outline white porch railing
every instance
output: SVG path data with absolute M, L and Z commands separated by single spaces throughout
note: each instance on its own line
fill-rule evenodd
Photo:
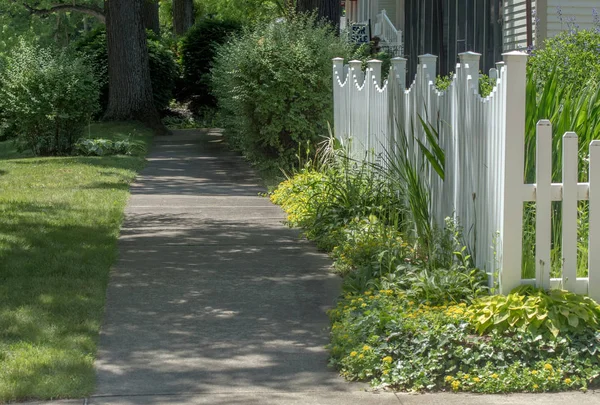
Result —
M 403 54 L 402 32 L 396 28 L 387 15 L 386 11 L 383 10 L 377 15 L 374 33 L 376 36 L 380 37 L 384 45 L 392 49 L 394 56 L 402 56 Z
M 361 61 L 352 61 L 345 67 L 342 59 L 333 59 L 334 81 L 334 135 L 350 145 L 351 153 L 357 158 L 389 152 L 406 154 L 413 159 L 423 159 L 415 143 L 409 143 L 407 151 L 397 149 L 398 141 L 406 135 L 429 145 L 418 117 L 439 125 L 439 143 L 445 153 L 445 180 L 425 165 L 423 173 L 431 190 L 429 210 L 434 221 L 441 226 L 445 217 L 454 216 L 464 228 L 466 242 L 473 253 L 477 266 L 492 275 L 499 274 L 498 282 L 501 293 L 506 293 L 524 282 L 546 287 L 558 284 L 572 291 L 589 294 L 593 299 L 600 300 L 600 249 L 594 248 L 600 245 L 600 141 L 593 141 L 590 146 L 589 183 L 577 184 L 577 142 L 573 134 L 565 134 L 563 184 L 551 184 L 551 133 L 548 121 L 538 123 L 538 143 L 537 184 L 524 184 L 526 53 L 516 52 L 504 54 L 504 60 L 489 75 L 497 78 L 497 84 L 490 96 L 483 98 L 478 94 L 479 54 L 469 52 L 460 54 L 454 80 L 446 91 L 440 92 L 435 87 L 436 55 L 420 55 L 416 78 L 409 90 L 405 89 L 406 58 L 394 58 L 388 80 L 381 84 L 381 61 L 370 60 L 366 73 L 361 72 Z M 536 280 L 521 280 L 523 201 L 535 201 L 537 206 Z M 563 200 L 563 270 L 561 279 L 550 280 L 550 202 L 554 200 Z M 589 199 L 589 277 L 577 279 L 576 274 L 576 200 Z

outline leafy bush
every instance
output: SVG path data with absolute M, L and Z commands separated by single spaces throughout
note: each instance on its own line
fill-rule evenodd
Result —
M 214 91 L 225 122 L 226 133 L 232 145 L 242 150 L 247 157 L 262 168 L 282 167 L 289 168 L 295 164 L 297 150 L 306 148 L 313 153 L 319 137 L 327 134 L 327 124 L 332 121 L 332 79 L 331 58 L 349 54 L 349 46 L 345 40 L 336 35 L 332 27 L 316 20 L 315 15 L 291 15 L 284 20 L 258 25 L 252 29 L 248 29 L 219 48 L 214 64 L 212 80 Z
M 518 332 L 527 332 L 533 335 L 543 334 L 550 338 L 556 338 L 560 333 L 567 334 L 572 334 L 580 332 L 586 328 L 600 329 L 600 306 L 588 297 L 560 290 L 545 291 L 528 287 L 526 288 L 519 288 L 507 296 L 500 296 L 484 297 L 474 302 L 469 311 L 470 319 L 478 332 L 482 334 L 489 330 Z
M 590 82 L 600 83 L 600 32 L 587 30 L 573 31 L 563 31 L 554 37 L 546 39 L 543 48 L 535 50 L 528 62 L 532 72 L 539 86 L 543 85 L 555 70 L 558 77 L 559 82 L 566 85 L 574 85 L 579 89 L 583 88 Z
M 142 146 L 136 143 L 126 139 L 124 140 L 114 140 L 99 138 L 92 139 L 86 138 L 80 138 L 75 145 L 74 150 L 76 154 L 87 156 L 127 155 L 131 155 L 136 153 Z
M 191 108 L 195 113 L 202 107 L 216 107 L 216 99 L 212 93 L 210 69 L 214 59 L 217 45 L 225 43 L 230 35 L 238 32 L 242 29 L 237 21 L 224 21 L 211 18 L 204 18 L 195 24 L 181 41 L 180 49 L 183 78 L 182 88 L 177 95 L 177 99 L 187 99 L 192 96 Z
M 311 170 L 302 170 L 292 177 L 281 183 L 277 188 L 270 196 L 271 201 L 276 204 L 281 205 L 283 210 L 287 212 L 287 222 L 291 227 L 306 226 L 314 221 L 319 200 L 325 198 L 325 176 L 317 171 Z
M 149 56 L 149 65 L 155 106 L 160 112 L 168 107 L 170 101 L 173 97 L 173 92 L 175 85 L 175 81 L 178 74 L 178 67 L 174 59 L 174 55 L 167 46 L 163 45 L 159 37 L 151 31 L 147 31 L 148 36 L 147 40 Z M 89 59 L 94 71 L 101 86 L 100 99 L 100 114 L 104 112 L 108 104 L 108 96 L 109 92 L 108 83 L 108 58 L 106 32 L 104 26 L 91 31 L 74 45 L 75 50 L 81 55 Z
M 15 127 L 18 134 L 17 140 L 21 149 L 31 149 L 35 155 L 57 155 L 70 153 L 74 143 L 81 135 L 85 126 L 98 107 L 98 84 L 91 69 L 84 60 L 64 52 L 57 52 L 22 43 L 8 56 L 6 69 L 1 73 L 0 108 L 6 121 Z

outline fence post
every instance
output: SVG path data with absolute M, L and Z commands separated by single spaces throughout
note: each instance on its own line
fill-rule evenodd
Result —
M 388 80 L 388 88 L 390 100 L 389 104 L 390 108 L 390 140 L 392 147 L 389 152 L 400 153 L 399 146 L 399 132 L 403 126 L 406 119 L 405 112 L 404 97 L 404 93 L 406 85 L 406 71 L 407 59 L 402 57 L 396 57 L 391 59 L 391 71 Z
M 342 114 L 342 110 L 345 103 L 342 102 L 342 94 L 341 92 L 347 89 L 341 89 L 338 83 L 338 80 L 344 81 L 343 75 L 344 69 L 344 58 L 333 58 L 333 72 L 332 77 L 333 77 L 334 117 L 333 127 L 334 137 L 340 140 L 343 134 L 339 133 L 339 129 L 342 127 L 341 120 L 343 119 Z M 345 84 L 348 85 L 349 83 Z
M 419 64 L 420 64 L 422 68 L 422 72 L 418 73 L 422 73 L 425 85 L 428 83 L 426 79 L 429 75 L 429 81 L 435 82 L 436 78 L 437 66 L 437 61 L 438 57 L 434 55 L 430 54 L 418 55 Z
M 373 59 L 368 61 L 367 60 L 368 68 L 371 73 L 371 81 L 376 82 L 381 88 L 382 84 L 382 73 L 381 75 L 382 70 L 382 66 L 383 62 L 381 60 Z
M 350 85 L 354 85 L 355 84 L 351 81 L 356 79 L 356 83 L 359 87 L 363 84 L 364 78 L 364 74 L 362 70 L 362 61 L 358 60 L 351 60 L 350 62 L 349 60 L 350 71 L 349 76 L 351 80 Z
M 528 56 L 525 52 L 513 51 L 502 55 L 506 64 L 505 76 L 502 76 L 505 95 L 503 110 L 503 124 L 501 164 L 499 172 L 501 178 L 500 225 L 499 233 L 500 241 L 498 256 L 500 267 L 500 290 L 501 294 L 507 294 L 521 283 L 522 261 L 523 200 L 524 168 L 524 160 L 526 81 L 526 65 Z
M 588 295 L 593 299 L 600 303 L 600 249 L 597 248 L 600 246 L 600 140 L 594 140 L 590 143 L 589 186 L 589 213 L 588 268 Z
M 479 93 L 478 81 L 479 77 L 479 66 L 480 62 L 481 54 L 469 51 L 470 52 L 459 53 L 459 60 L 463 69 L 465 69 L 466 76 L 470 76 L 472 81 L 471 84 L 478 95 Z

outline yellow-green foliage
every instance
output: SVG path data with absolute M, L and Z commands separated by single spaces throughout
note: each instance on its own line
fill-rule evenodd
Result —
M 306 226 L 315 218 L 317 204 L 325 198 L 325 175 L 313 170 L 305 169 L 280 184 L 274 192 L 270 196 L 271 201 L 275 204 L 280 205 L 287 214 L 287 221 L 290 226 Z
M 506 296 L 493 296 L 481 298 L 475 301 L 469 309 L 470 318 L 477 331 L 482 334 L 491 330 L 504 331 L 508 330 L 521 331 L 527 331 L 533 334 L 545 334 L 556 338 L 561 333 L 577 332 L 587 328 L 593 328 L 597 329 L 600 324 L 600 306 L 588 297 L 561 290 L 552 290 L 548 292 L 528 287 L 518 289 Z

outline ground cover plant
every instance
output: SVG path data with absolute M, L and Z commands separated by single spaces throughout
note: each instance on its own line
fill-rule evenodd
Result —
M 411 170 L 411 162 L 400 162 L 391 175 L 385 175 L 377 163 L 368 164 L 351 161 L 344 152 L 330 154 L 323 164 L 307 166 L 281 184 L 271 195 L 271 199 L 287 212 L 290 225 L 304 227 L 306 235 L 332 254 L 335 269 L 344 276 L 343 294 L 330 314 L 332 324 L 329 363 L 348 379 L 368 381 L 375 386 L 412 391 L 443 390 L 488 393 L 515 392 L 538 392 L 588 388 L 597 386 L 600 376 L 600 328 L 600 306 L 589 298 L 561 291 L 543 291 L 528 287 L 519 288 L 507 296 L 498 296 L 488 289 L 487 275 L 472 266 L 471 259 L 462 241 L 460 226 L 448 219 L 443 230 L 432 226 L 429 232 L 420 231 L 415 223 L 419 210 L 413 206 L 420 198 L 408 195 L 423 187 L 427 192 L 427 183 L 409 184 L 423 182 L 420 175 L 408 180 L 406 170 Z
M 129 184 L 144 165 L 145 150 L 150 140 L 150 133 L 136 124 L 105 123 L 91 125 L 86 132 L 88 139 L 103 138 L 116 142 L 127 140 L 138 145 L 129 155 L 95 156 L 72 156 L 45 158 L 34 157 L 28 152 L 18 153 L 11 141 L 0 142 L 0 281 L 0 402 L 37 398 L 41 399 L 88 396 L 93 392 L 95 377 L 93 367 L 97 338 L 102 318 L 109 270 L 116 257 L 116 242 L 128 193 Z

